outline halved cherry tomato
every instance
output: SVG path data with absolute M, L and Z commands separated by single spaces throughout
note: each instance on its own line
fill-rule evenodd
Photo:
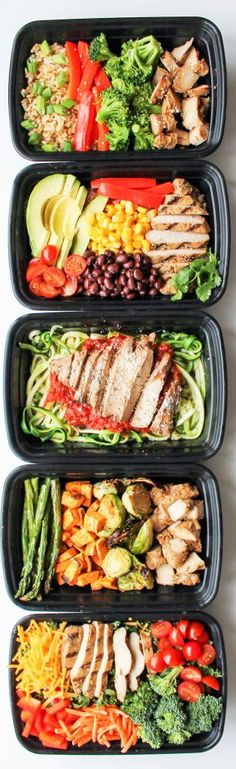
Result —
M 197 685 L 199 685 L 201 692 L 201 694 L 204 694 L 205 692 L 205 687 L 202 681 Z
M 171 646 L 170 646 L 162 652 L 162 656 L 165 663 L 166 663 L 167 667 L 173 667 L 177 666 L 182 665 L 184 661 L 182 653 L 180 650 L 176 649 Z
M 186 638 L 189 624 L 189 622 L 188 620 L 183 618 L 184 619 L 182 619 L 176 623 L 176 627 L 180 632 L 184 638 Z
M 201 690 L 199 685 L 198 684 L 191 681 L 184 681 L 178 685 L 177 691 L 180 698 L 185 701 L 188 702 L 194 702 L 198 700 L 201 695 Z
M 55 262 L 57 258 L 59 251 L 59 250 L 55 245 L 51 245 L 49 244 L 43 248 L 40 255 L 44 262 L 49 265 L 53 265 Z
M 198 642 L 202 644 L 207 644 L 210 640 L 210 633 L 209 635 L 208 631 L 204 630 L 198 638 Z
M 64 285 L 61 292 L 63 296 L 72 296 L 77 293 L 76 292 L 78 287 L 78 282 L 77 278 L 72 276 L 68 276 Z
M 207 643 L 202 646 L 201 650 L 201 654 L 199 654 L 198 660 L 198 664 L 203 666 L 207 666 L 211 664 L 215 661 L 216 657 L 216 652 L 213 646 L 212 645 Z
M 48 283 L 47 283 L 39 276 L 40 277 L 36 278 L 29 283 L 29 288 L 32 293 L 37 296 L 40 297 L 49 298 L 47 299 L 58 297 L 61 293 L 61 289 L 57 289 L 53 286 Z
M 148 660 L 147 665 L 148 669 L 153 671 L 155 673 L 159 673 L 163 672 L 166 668 L 167 667 L 160 652 L 156 652 L 158 653 L 152 655 L 150 659 Z
M 30 260 L 26 272 L 26 278 L 27 282 L 29 282 L 42 275 L 43 271 L 45 268 L 45 264 L 42 259 L 38 258 L 37 258 Z
M 151 633 L 154 638 L 163 638 L 168 636 L 172 628 L 172 624 L 168 621 L 158 621 L 152 624 Z
M 64 271 L 56 267 L 49 266 L 44 269 L 43 276 L 44 281 L 55 288 L 60 288 L 64 285 L 66 281 L 66 277 L 65 276 Z
M 202 622 L 196 621 L 192 621 L 194 622 L 190 622 L 187 635 L 188 638 L 194 640 L 199 640 L 199 636 L 204 632 L 204 626 Z
M 184 658 L 188 661 L 195 661 L 195 660 L 199 661 L 199 658 L 202 652 L 202 646 L 197 641 L 193 640 L 194 641 L 188 641 L 184 644 L 183 649 L 183 654 Z
M 158 640 L 158 648 L 160 652 L 162 652 L 167 648 L 169 647 L 170 643 L 168 637 L 164 637 L 159 639 Z
M 87 265 L 86 259 L 82 256 L 78 254 L 70 254 L 66 259 L 64 265 L 64 269 L 65 273 L 71 277 L 77 277 L 82 274 L 85 270 Z
M 192 666 L 188 666 L 183 669 L 180 673 L 180 678 L 185 681 L 193 681 L 197 683 L 199 683 L 202 679 L 202 675 L 200 670 L 196 667 Z
M 207 676 L 203 676 L 202 681 L 205 685 L 217 691 L 221 690 L 220 689 L 220 683 L 218 679 L 211 675 L 205 675 Z
M 184 638 L 180 631 L 177 627 L 173 627 L 170 632 L 169 635 L 169 640 L 172 645 L 178 647 L 183 647 L 184 643 Z

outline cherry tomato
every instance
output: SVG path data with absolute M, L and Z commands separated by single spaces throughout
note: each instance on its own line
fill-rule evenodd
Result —
M 152 655 L 150 659 L 148 660 L 147 665 L 148 669 L 149 669 L 156 673 L 160 673 L 164 671 L 166 669 L 166 665 L 160 652 L 156 652 L 158 653 Z
M 163 637 L 158 640 L 158 647 L 159 651 L 163 652 L 164 650 L 170 646 L 170 643 L 168 637 Z
M 189 621 L 186 619 L 182 619 L 176 623 L 176 627 L 180 632 L 184 638 L 186 638 L 189 624 Z
M 184 681 L 178 685 L 177 691 L 180 698 L 185 701 L 188 702 L 194 702 L 198 700 L 201 695 L 201 691 L 200 687 L 197 683 L 190 681 Z
M 179 647 L 183 647 L 184 643 L 184 638 L 180 631 L 177 627 L 173 627 L 170 632 L 169 635 L 169 640 L 172 645 Z
M 210 633 L 209 635 L 208 631 L 204 630 L 201 634 L 197 639 L 199 643 L 203 644 L 207 644 L 210 640 Z
M 45 282 L 56 288 L 60 288 L 65 284 L 66 280 L 66 275 L 65 277 L 64 271 L 56 267 L 49 266 L 44 269 L 43 274 L 43 278 Z
M 168 636 L 172 628 L 172 624 L 168 621 L 156 621 L 152 626 L 151 632 L 153 637 L 156 638 L 163 638 Z
M 54 245 L 47 245 L 42 249 L 41 253 L 41 257 L 45 263 L 49 265 L 53 265 L 55 262 L 57 258 L 59 251 L 59 249 Z
M 193 661 L 198 660 L 199 663 L 200 654 L 201 656 L 202 652 L 202 648 L 203 648 L 197 641 L 193 640 L 194 641 L 188 641 L 184 644 L 183 649 L 183 654 L 184 658 L 188 661 Z
M 198 684 L 202 695 L 203 694 L 205 693 L 205 687 L 202 681 L 200 682 L 198 683 L 200 684 Z
M 66 259 L 64 265 L 64 270 L 66 274 L 73 277 L 77 277 L 82 274 L 85 270 L 87 265 L 86 259 L 82 256 L 78 254 L 70 254 Z
M 42 275 L 44 268 L 45 270 L 45 265 L 41 259 L 37 258 L 30 260 L 26 272 L 26 279 L 28 283 L 41 275 Z
M 201 653 L 198 658 L 198 664 L 203 666 L 207 666 L 211 664 L 215 661 L 216 657 L 216 652 L 213 646 L 212 645 L 207 643 L 203 645 L 201 649 Z
M 29 282 L 29 288 L 31 292 L 37 296 L 42 297 L 42 291 L 43 281 L 40 276 L 33 279 Z
M 31 281 L 30 280 L 29 287 L 31 292 L 37 296 L 47 298 L 49 299 L 54 298 L 61 294 L 61 290 L 57 289 L 53 286 L 47 283 L 40 277 L 38 277 Z
M 202 681 L 205 685 L 217 691 L 221 690 L 220 689 L 220 683 L 218 679 L 211 675 L 205 675 L 207 676 L 203 676 Z
M 192 640 L 199 640 L 199 636 L 204 632 L 204 626 L 202 622 L 195 621 L 191 622 L 188 629 L 187 637 Z
M 78 287 L 78 282 L 77 278 L 72 276 L 68 276 L 64 285 L 61 292 L 63 296 L 72 296 L 77 293 L 76 292 Z
M 185 681 L 193 681 L 197 683 L 199 683 L 202 679 L 202 675 L 200 670 L 196 667 L 192 666 L 188 666 L 183 669 L 180 673 L 180 678 Z
M 169 667 L 173 667 L 181 665 L 184 662 L 182 653 L 180 650 L 176 649 L 171 646 L 170 646 L 162 652 L 162 656 L 168 668 Z

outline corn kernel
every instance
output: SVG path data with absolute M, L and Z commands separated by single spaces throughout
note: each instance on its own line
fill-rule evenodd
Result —
M 126 201 L 125 204 L 125 210 L 127 214 L 133 213 L 134 209 L 133 203 L 130 201 Z
M 148 240 L 144 239 L 143 239 L 142 243 L 142 247 L 143 251 L 149 251 L 151 247 L 150 242 Z

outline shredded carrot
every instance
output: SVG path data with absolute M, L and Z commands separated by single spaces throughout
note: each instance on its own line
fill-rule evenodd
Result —
M 138 726 L 132 722 L 132 720 L 118 708 L 113 706 L 107 706 L 103 708 L 98 708 L 95 704 L 86 708 L 77 709 L 77 720 L 71 725 L 65 724 L 63 720 L 60 721 L 61 728 L 68 740 L 74 745 L 81 747 L 91 741 L 110 747 L 111 741 L 120 741 L 121 745 L 121 752 L 125 754 L 131 746 L 136 744 L 138 737 Z M 66 708 L 66 714 L 72 714 L 75 712 L 70 708 Z

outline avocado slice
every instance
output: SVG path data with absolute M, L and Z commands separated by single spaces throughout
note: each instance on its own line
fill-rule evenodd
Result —
M 63 189 L 63 195 L 73 194 L 72 195 L 73 197 L 74 184 L 76 187 L 80 186 L 80 182 L 79 181 L 74 175 L 70 174 L 66 174 L 65 179 L 65 181 Z
M 79 189 L 81 186 L 81 184 L 79 180 L 77 179 L 76 178 L 71 189 L 70 193 L 70 197 L 74 199 L 76 199 Z
M 86 200 L 88 192 L 88 191 L 82 184 L 76 196 L 76 201 L 78 205 L 80 210 L 80 214 L 82 213 Z
M 65 181 L 65 174 L 53 174 L 40 180 L 34 187 L 31 193 L 27 204 L 26 215 L 26 224 L 30 242 L 31 249 L 33 256 L 37 257 L 40 253 L 42 249 L 48 242 L 50 233 L 43 221 L 43 214 L 46 203 L 52 196 L 59 195 L 63 189 Z
M 90 238 L 90 226 L 88 218 L 88 213 L 99 213 L 103 211 L 109 198 L 102 195 L 98 195 L 88 203 L 79 219 L 78 225 L 78 229 L 74 238 L 72 245 L 72 252 L 82 255 L 85 251 L 88 245 Z

